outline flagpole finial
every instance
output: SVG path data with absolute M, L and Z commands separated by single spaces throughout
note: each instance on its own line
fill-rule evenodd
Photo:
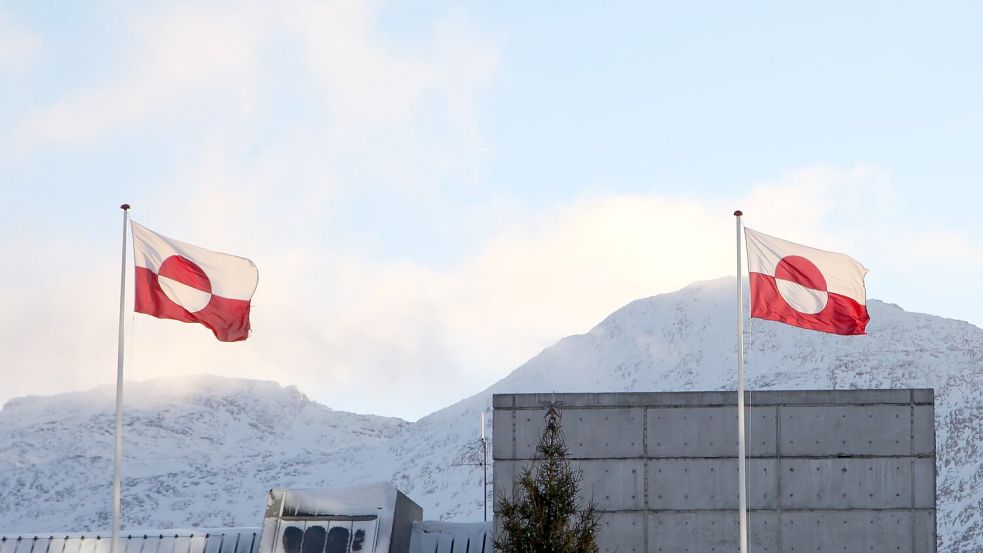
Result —
M 743 215 L 743 213 L 741 210 L 737 210 L 734 212 L 734 216 L 739 217 Z
M 125 203 L 121 205 L 120 208 L 125 211 L 129 210 L 131 206 L 129 204 Z

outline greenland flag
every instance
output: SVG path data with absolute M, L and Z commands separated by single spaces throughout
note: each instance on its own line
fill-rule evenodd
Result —
M 843 335 L 862 335 L 869 320 L 864 282 L 867 269 L 854 259 L 844 254 L 829 252 L 786 241 L 745 228 L 751 296 L 751 316 L 780 322 L 808 329 Z
M 249 327 L 250 300 L 258 284 L 258 270 L 249 259 L 212 251 L 165 237 L 131 221 L 134 250 L 135 278 L 135 311 L 161 318 L 202 324 L 212 330 L 217 339 L 224 342 L 242 341 L 248 337 Z

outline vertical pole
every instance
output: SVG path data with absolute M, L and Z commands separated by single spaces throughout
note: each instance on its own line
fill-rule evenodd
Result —
M 734 212 L 736 223 L 737 262 L 736 266 L 737 284 L 737 343 L 738 373 L 737 381 L 738 405 L 738 465 L 739 487 L 739 537 L 740 553 L 747 553 L 748 549 L 746 478 L 745 421 L 744 375 L 743 312 L 743 289 L 741 259 L 742 255 L 741 240 L 742 212 L 739 210 Z
M 125 279 L 128 214 L 129 205 L 124 203 L 121 207 L 124 213 L 123 224 L 123 239 L 121 269 L 118 339 L 118 352 L 116 398 L 116 408 L 114 458 L 113 502 L 112 539 L 110 553 L 119 553 L 120 520 L 121 516 L 121 473 L 122 451 L 122 432 L 123 428 L 122 411 L 123 385 L 124 348 Z
M 483 470 L 483 497 L 484 521 L 487 522 L 487 485 L 488 487 L 487 478 L 487 440 L 485 436 L 484 411 L 481 414 L 481 440 L 483 448 L 483 460 L 482 464 Z
M 483 446 L 483 462 L 484 480 L 483 484 L 484 514 L 484 520 L 486 523 L 488 519 L 487 514 L 487 500 L 488 496 L 487 493 L 488 489 L 487 468 L 487 457 L 488 453 L 487 448 L 487 439 L 483 438 L 482 440 Z

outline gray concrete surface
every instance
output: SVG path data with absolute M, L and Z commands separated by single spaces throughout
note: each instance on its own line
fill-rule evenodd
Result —
M 935 451 L 933 390 L 756 391 L 748 394 L 747 437 L 751 551 L 773 553 L 935 553 Z M 493 447 L 495 493 L 511 496 L 521 470 L 533 464 L 547 406 L 554 402 L 562 411 L 565 440 L 574 463 L 583 473 L 581 500 L 595 499 L 603 516 L 599 539 L 603 552 L 737 552 L 737 395 L 733 392 L 680 392 L 672 393 L 538 394 L 495 394 Z

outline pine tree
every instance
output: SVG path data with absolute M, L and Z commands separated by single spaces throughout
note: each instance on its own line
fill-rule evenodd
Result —
M 518 489 L 511 500 L 501 493 L 498 500 L 501 533 L 493 540 L 496 553 L 597 553 L 596 534 L 599 523 L 599 515 L 596 510 L 596 503 L 592 500 L 582 509 L 577 508 L 576 499 L 583 473 L 571 468 L 561 428 L 561 413 L 555 406 L 551 406 L 546 415 L 546 426 L 537 448 L 537 457 L 532 467 L 523 470 L 518 481 Z

